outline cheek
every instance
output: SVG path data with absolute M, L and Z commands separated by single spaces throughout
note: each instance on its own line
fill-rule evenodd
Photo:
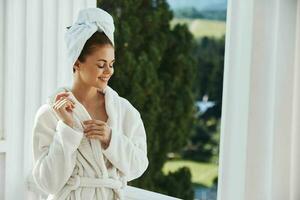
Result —
M 108 73 L 112 75 L 114 72 L 114 68 L 110 68 L 109 70 L 105 69 L 98 69 L 98 74 L 108 74 Z
M 84 75 L 86 80 L 89 81 L 93 81 L 98 78 L 98 71 L 96 70 L 89 70 L 87 71 L 86 71 Z
M 89 72 L 89 74 L 88 75 L 90 79 L 93 79 L 97 77 L 97 72 Z

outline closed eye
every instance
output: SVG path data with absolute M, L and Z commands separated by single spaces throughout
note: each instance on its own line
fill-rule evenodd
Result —
M 101 69 L 105 67 L 104 65 L 102 66 L 98 65 L 98 68 L 102 68 Z M 112 68 L 115 66 L 111 65 L 108 67 Z

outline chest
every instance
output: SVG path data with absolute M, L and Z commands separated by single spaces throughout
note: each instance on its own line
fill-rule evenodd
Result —
M 94 105 L 87 107 L 86 108 L 86 109 L 91 117 L 93 119 L 100 120 L 106 122 L 107 122 L 108 118 L 108 116 L 105 108 L 105 104 L 104 103 L 102 104 Z

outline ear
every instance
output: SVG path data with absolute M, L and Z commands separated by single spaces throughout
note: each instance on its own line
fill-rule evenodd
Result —
M 79 70 L 80 68 L 80 61 L 77 59 L 74 64 L 73 68 L 76 70 Z

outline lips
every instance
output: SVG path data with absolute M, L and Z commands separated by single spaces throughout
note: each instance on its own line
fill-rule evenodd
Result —
M 97 79 L 99 79 L 106 82 L 109 80 L 109 77 L 100 77 Z

